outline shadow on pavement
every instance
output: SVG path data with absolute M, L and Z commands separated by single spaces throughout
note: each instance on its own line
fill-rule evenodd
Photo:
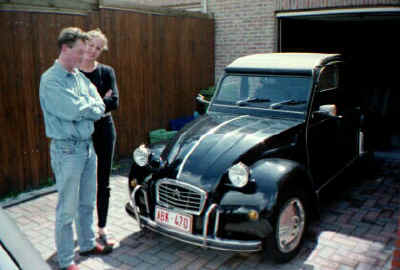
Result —
M 400 161 L 383 162 L 379 161 L 373 165 L 363 166 L 358 170 L 350 170 L 334 183 L 330 192 L 322 193 L 321 218 L 311 222 L 304 246 L 297 257 L 288 263 L 280 265 L 276 264 L 262 252 L 256 253 L 238 253 L 209 250 L 194 246 L 147 231 L 140 231 L 135 221 L 125 211 L 124 206 L 128 199 L 126 172 L 112 177 L 112 193 L 108 228 L 120 244 L 112 253 L 106 256 L 80 257 L 76 248 L 76 261 L 81 270 L 175 269 L 217 269 L 221 270 L 228 269 L 302 270 L 375 269 L 389 270 L 395 242 L 397 238 L 397 224 L 400 212 Z M 53 237 L 55 206 L 57 193 L 7 208 L 19 220 L 18 224 L 42 254 L 53 269 L 58 269 Z M 32 211 L 36 211 L 32 216 Z

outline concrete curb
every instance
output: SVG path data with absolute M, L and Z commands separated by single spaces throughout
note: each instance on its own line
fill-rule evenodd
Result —
M 5 208 L 7 208 L 27 201 L 52 193 L 56 192 L 56 188 L 55 185 L 51 185 L 53 186 L 43 188 L 20 194 L 16 197 L 12 198 L 9 198 L 2 201 L 0 201 L 0 207 Z
M 55 182 L 52 186 L 46 187 L 31 191 L 19 194 L 17 197 L 8 198 L 0 201 L 0 207 L 5 208 L 6 208 L 25 202 L 42 196 L 56 192 L 57 192 L 55 184 Z M 116 175 L 127 174 L 130 168 L 130 159 L 119 160 L 119 168 L 112 171 L 111 176 Z

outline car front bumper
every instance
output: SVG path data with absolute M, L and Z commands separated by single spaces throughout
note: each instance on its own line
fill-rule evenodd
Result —
M 168 237 L 205 248 L 220 250 L 242 252 L 256 252 L 262 250 L 262 240 L 238 240 L 226 239 L 217 237 L 219 220 L 218 207 L 216 204 L 212 204 L 207 210 L 204 216 L 203 224 L 202 235 L 196 235 L 178 231 L 159 224 L 146 216 L 140 215 L 138 208 L 136 205 L 136 197 L 139 190 L 145 194 L 144 198 L 147 201 L 147 195 L 140 185 L 134 189 L 131 195 L 131 200 L 125 207 L 128 214 L 135 218 L 138 223 L 140 228 L 146 228 L 153 231 Z M 216 214 L 217 218 L 215 218 L 215 224 L 209 224 L 211 214 Z M 209 227 L 215 228 L 209 234 Z M 149 212 L 148 204 L 146 201 L 146 210 Z

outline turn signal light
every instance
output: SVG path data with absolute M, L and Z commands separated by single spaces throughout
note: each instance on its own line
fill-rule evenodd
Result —
M 248 213 L 248 215 L 249 219 L 255 221 L 259 219 L 259 213 L 255 210 L 250 210 Z
M 137 185 L 137 180 L 135 179 L 131 179 L 130 182 L 130 186 L 131 188 L 135 188 Z

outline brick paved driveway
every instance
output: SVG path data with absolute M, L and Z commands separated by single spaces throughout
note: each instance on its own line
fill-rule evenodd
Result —
M 76 253 L 76 260 L 82 270 L 141 269 L 258 269 L 311 270 L 390 269 L 392 253 L 395 245 L 398 218 L 400 214 L 400 162 L 385 162 L 383 167 L 364 177 L 349 175 L 343 177 L 344 182 L 351 183 L 337 188 L 323 204 L 321 211 L 323 217 L 312 224 L 304 247 L 297 258 L 287 264 L 277 265 L 264 258 L 261 253 L 243 254 L 206 250 L 150 233 L 139 232 L 136 222 L 125 213 L 124 206 L 128 198 L 126 168 L 112 176 L 112 193 L 109 223 L 109 228 L 120 243 L 111 255 L 91 258 L 81 257 Z M 57 269 L 54 238 L 55 207 L 58 193 L 51 193 L 7 208 L 7 212 L 15 219 L 20 227 L 53 268 Z

